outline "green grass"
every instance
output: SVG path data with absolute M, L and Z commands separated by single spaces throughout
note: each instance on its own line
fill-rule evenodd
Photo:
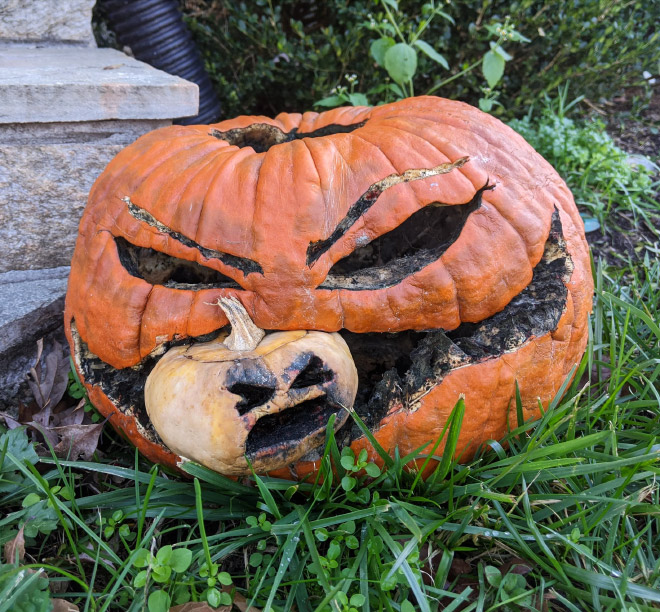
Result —
M 658 486 L 660 447 L 660 335 L 657 294 L 660 288 L 660 263 L 648 261 L 617 291 L 617 279 L 599 269 L 591 341 L 573 382 L 538 421 L 518 424 L 507 437 L 509 452 L 494 440 L 476 460 L 462 466 L 446 459 L 426 482 L 402 467 L 411 457 L 394 457 L 389 466 L 373 479 L 361 475 L 354 484 L 341 479 L 359 474 L 351 469 L 365 458 L 344 455 L 334 476 L 327 468 L 331 455 L 339 453 L 331 437 L 327 443 L 323 484 L 299 484 L 264 477 L 236 483 L 195 464 L 186 467 L 193 480 L 182 480 L 143 465 L 137 457 L 133 466 L 38 459 L 19 430 L 2 435 L 2 541 L 7 541 L 27 520 L 27 547 L 35 562 L 22 568 L 45 568 L 52 588 L 67 582 L 66 598 L 85 610 L 165 610 L 170 602 L 207 598 L 218 604 L 243 596 L 256 607 L 280 610 L 438 610 L 520 610 L 541 609 L 544 603 L 554 610 L 651 610 L 660 607 L 660 503 Z M 6 564 L 0 569 L 0 610 L 17 610 L 14 594 L 37 592 L 37 576 Z M 460 422 L 460 404 L 447 434 L 451 438 Z

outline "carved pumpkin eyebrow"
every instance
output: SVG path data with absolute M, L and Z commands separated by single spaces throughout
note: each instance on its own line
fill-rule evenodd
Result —
M 307 266 L 312 267 L 321 256 L 330 249 L 333 244 L 342 237 L 361 216 L 368 211 L 382 193 L 389 188 L 401 183 L 405 183 L 429 177 L 448 173 L 457 168 L 461 167 L 469 161 L 469 156 L 465 156 L 452 163 L 444 163 L 432 168 L 412 169 L 407 170 L 400 174 L 392 174 L 372 184 L 351 207 L 345 216 L 335 228 L 328 238 L 310 243 L 307 250 Z
M 158 232 L 168 235 L 185 246 L 196 249 L 207 259 L 217 259 L 223 263 L 241 271 L 246 275 L 253 273 L 258 273 L 263 274 L 263 269 L 259 263 L 251 259 L 233 255 L 205 247 L 199 244 L 191 239 L 167 226 L 156 219 L 151 213 L 131 202 L 130 197 L 125 197 L 121 198 L 127 205 L 128 211 L 134 218 L 147 224 L 155 228 Z

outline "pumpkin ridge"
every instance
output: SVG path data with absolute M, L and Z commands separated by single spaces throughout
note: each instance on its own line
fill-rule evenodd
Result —
M 90 193 L 88 204 L 97 214 L 92 213 L 94 225 L 98 223 L 103 214 L 108 214 L 112 220 L 114 226 L 122 226 L 120 219 L 126 213 L 125 206 L 117 205 L 113 198 L 119 200 L 123 197 L 134 195 L 149 177 L 151 172 L 157 170 L 169 161 L 179 156 L 182 151 L 186 151 L 203 146 L 203 142 L 196 142 L 189 147 L 172 151 L 172 147 L 167 148 L 167 142 L 163 141 L 163 150 L 168 151 L 164 159 L 160 159 L 154 166 L 148 169 L 147 179 L 138 180 L 130 178 L 125 168 L 131 168 L 130 163 L 125 165 L 121 155 L 131 147 L 124 149 L 108 166 L 107 172 L 111 172 L 108 189 L 103 195 L 99 195 L 95 192 Z M 140 163 L 148 162 L 151 158 L 156 157 L 156 152 L 151 156 L 144 155 L 139 157 Z M 114 174 L 114 165 L 118 159 L 119 170 Z M 131 188 L 131 183 L 137 181 L 136 185 Z
M 233 152 L 225 149 L 219 149 L 212 162 L 208 163 L 214 165 L 212 176 L 209 177 L 207 191 L 201 199 L 192 196 L 188 191 L 195 191 L 196 186 L 196 180 L 205 169 L 204 166 L 186 182 L 181 191 L 175 206 L 175 212 L 172 218 L 172 224 L 176 219 L 179 212 L 181 203 L 188 199 L 198 202 L 196 206 L 196 214 L 192 217 L 194 221 L 194 226 L 193 231 L 189 233 L 194 241 L 201 244 L 201 241 L 198 235 L 204 208 L 205 208 L 208 194 L 212 191 L 214 184 L 225 165 L 231 162 L 234 158 Z M 178 178 L 176 175 L 172 177 L 172 182 L 176 183 Z
M 200 244 L 162 223 L 146 210 L 131 201 L 129 197 L 121 199 L 126 203 L 130 214 L 136 219 L 156 229 L 158 233 L 166 235 L 183 245 L 190 248 L 195 249 L 207 260 L 215 259 L 242 272 L 246 276 L 252 273 L 259 273 L 263 275 L 263 269 L 259 263 L 251 259 L 211 249 Z
M 137 184 L 130 190 L 132 194 L 157 170 L 164 164 L 183 153 L 189 159 L 193 149 L 202 148 L 208 144 L 195 133 L 191 133 L 182 138 L 185 143 L 179 143 L 178 147 L 174 147 L 164 138 L 145 153 L 138 154 L 141 169 L 140 173 L 141 179 L 136 178 Z M 129 151 L 130 146 L 120 152 L 109 164 L 110 178 L 114 180 L 110 189 L 116 192 L 117 183 L 127 181 L 127 174 L 136 172 L 131 164 L 125 162 L 122 155 L 125 151 Z M 90 199 L 96 199 L 96 194 L 90 194 Z M 103 199 L 104 201 L 109 194 L 105 193 Z M 115 167 L 119 170 L 114 175 Z M 150 167 L 148 163 L 156 164 Z
M 176 214 L 176 208 L 171 205 L 171 201 L 180 201 L 188 186 L 197 181 L 201 173 L 220 156 L 227 154 L 226 148 L 216 146 L 212 143 L 201 140 L 182 160 L 180 154 L 174 155 L 147 175 L 145 179 L 130 193 L 123 193 L 118 195 L 127 196 L 143 203 L 143 207 L 167 225 L 172 225 Z
M 215 211 L 211 197 L 217 184 L 221 183 L 226 177 L 240 172 L 245 168 L 252 172 L 256 172 L 257 176 L 241 184 L 241 195 L 251 189 L 253 192 L 252 197 L 246 198 L 246 202 L 252 203 L 252 219 L 248 226 L 251 240 L 242 240 L 239 245 L 244 251 L 253 252 L 256 239 L 253 227 L 259 177 L 264 160 L 264 156 L 256 156 L 248 150 L 239 149 L 238 151 L 233 151 L 231 156 L 224 160 L 208 186 L 203 198 L 195 233 L 195 239 L 201 242 L 200 232 L 203 232 L 209 217 L 213 216 Z
M 176 163 L 165 179 L 158 184 L 151 185 L 149 191 L 150 198 L 148 202 L 144 202 L 144 208 L 165 224 L 185 235 L 190 235 L 197 243 L 196 232 L 203 202 L 189 195 L 190 191 L 194 191 L 200 177 L 211 168 L 221 165 L 222 160 L 229 159 L 232 152 L 223 147 L 213 147 L 209 155 L 196 159 L 183 169 L 176 167 Z M 186 226 L 185 219 L 181 217 L 182 203 L 189 199 L 196 204 L 196 214 L 192 214 L 192 210 L 186 214 L 196 220 L 195 231 L 191 233 Z
M 319 189 L 322 196 L 324 208 L 324 217 L 327 218 L 328 214 L 328 204 L 326 196 L 326 191 L 323 187 L 321 175 L 318 165 L 310 147 L 308 143 L 302 138 L 301 142 L 308 154 L 311 160 L 313 165 L 316 172 Z
M 428 143 L 449 161 L 451 160 L 450 154 L 445 151 L 424 136 L 418 134 L 409 130 L 406 130 L 402 127 L 398 125 L 388 125 L 388 129 L 394 129 L 418 137 Z M 478 183 L 476 183 L 469 178 L 463 169 L 460 166 L 457 170 L 457 173 L 464 177 L 471 185 L 473 189 L 478 190 Z M 408 120 L 408 117 L 398 117 L 394 116 L 386 118 L 388 119 L 399 120 L 404 119 Z M 444 140 L 445 144 L 452 144 L 449 140 Z M 435 122 L 430 122 L 433 127 L 437 127 Z M 439 134 L 435 134 L 441 138 L 443 137 Z

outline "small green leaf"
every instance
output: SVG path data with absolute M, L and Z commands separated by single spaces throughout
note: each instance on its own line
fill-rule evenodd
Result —
M 398 11 L 398 4 L 397 0 L 382 0 L 382 2 L 390 7 L 396 11 Z
M 401 603 L 400 610 L 402 612 L 415 612 L 415 608 L 413 604 L 408 600 L 406 599 Z
M 342 487 L 345 491 L 349 491 L 355 487 L 358 481 L 354 478 L 349 476 L 344 476 L 341 481 L 341 485 Z
M 253 567 L 257 567 L 260 566 L 263 560 L 263 556 L 261 553 L 255 552 L 250 555 L 249 560 L 249 565 Z
M 171 575 L 172 571 L 171 567 L 167 565 L 156 565 L 152 567 L 152 577 L 154 581 L 160 583 L 164 583 L 168 581 Z
M 440 65 L 447 70 L 449 70 L 449 65 L 446 59 L 439 53 L 430 45 L 424 41 L 419 39 L 414 42 L 414 45 L 434 61 Z
M 483 56 L 482 69 L 483 74 L 491 88 L 495 86 L 499 82 L 502 77 L 504 72 L 505 62 L 501 57 L 492 51 L 489 51 Z
M 384 67 L 384 57 L 387 50 L 395 45 L 396 41 L 390 37 L 382 37 L 382 38 L 372 41 L 370 48 L 370 54 L 377 63 L 379 65 Z
M 315 534 L 316 539 L 322 542 L 327 540 L 329 537 L 327 529 L 323 528 L 321 528 L 314 531 L 314 536 Z
M 492 41 L 491 40 L 490 45 L 491 50 L 505 61 L 510 61 L 513 57 L 505 51 L 501 46 Z
M 350 103 L 354 106 L 369 106 L 369 102 L 365 94 L 361 93 L 352 93 L 348 95 Z
M 185 572 L 190 566 L 192 559 L 192 551 L 187 549 L 180 548 L 173 550 L 169 563 L 169 564 L 173 571 L 180 573 Z
M 328 548 L 327 557 L 330 560 L 335 560 L 340 556 L 341 552 L 341 547 L 338 542 L 333 540 L 330 544 Z
M 173 549 L 171 545 L 166 545 L 159 549 L 156 555 L 156 559 L 159 564 L 169 564 L 171 558 L 173 553 Z
M 23 508 L 27 508 L 37 503 L 42 500 L 41 499 L 38 494 L 34 493 L 30 493 L 23 499 L 22 506 Z
M 170 609 L 171 601 L 169 595 L 165 592 L 161 590 L 156 590 L 149 595 L 148 602 L 148 608 L 149 612 L 166 612 Z
M 351 470 L 353 468 L 354 462 L 354 458 L 346 455 L 341 457 L 340 462 L 343 468 L 347 470 Z
M 498 588 L 502 581 L 501 573 L 499 569 L 491 565 L 487 565 L 484 571 L 486 579 L 491 586 Z
M 384 63 L 385 67 L 390 77 L 397 83 L 401 85 L 411 80 L 415 73 L 417 68 L 417 55 L 414 49 L 409 45 L 405 43 L 398 43 L 385 52 Z
M 220 572 L 217 576 L 218 581 L 224 586 L 228 586 L 232 584 L 232 580 L 231 575 L 227 572 Z
M 257 527 L 258 523 L 258 521 L 256 517 L 254 516 L 249 516 L 245 519 L 247 523 L 247 524 L 252 527 Z
M 350 601 L 350 605 L 357 608 L 361 607 L 365 603 L 366 599 L 364 595 L 355 593 L 351 596 Z
M 146 567 L 150 563 L 152 555 L 147 549 L 140 548 L 136 552 L 132 562 L 134 567 L 139 568 Z
M 375 478 L 379 476 L 381 472 L 380 473 L 380 469 L 376 464 L 372 463 L 370 463 L 366 465 L 364 469 L 368 476 Z
M 143 587 L 146 583 L 147 574 L 146 570 L 141 570 L 135 577 L 133 581 L 133 585 L 137 588 L 139 588 Z
M 333 107 L 340 106 L 345 101 L 341 97 L 334 95 L 322 99 L 318 101 L 314 102 L 314 106 L 329 107 Z
M 480 98 L 478 101 L 479 109 L 485 112 L 490 112 L 495 102 L 493 99 L 485 98 Z
M 221 605 L 221 592 L 214 588 L 212 589 L 208 589 L 206 593 L 206 599 L 211 607 L 216 608 Z
M 397 577 L 396 572 L 388 577 L 388 571 L 392 564 L 386 564 L 383 568 L 380 583 L 381 588 L 385 591 L 389 591 L 395 589 L 397 585 Z

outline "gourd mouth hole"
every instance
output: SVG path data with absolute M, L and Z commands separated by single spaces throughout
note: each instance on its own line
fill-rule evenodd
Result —
M 297 127 L 286 133 L 278 127 L 267 123 L 255 123 L 242 128 L 236 128 L 225 131 L 213 129 L 209 132 L 210 136 L 227 142 L 231 145 L 242 148 L 251 147 L 257 153 L 262 153 L 267 151 L 273 146 L 305 138 L 314 138 L 328 136 L 334 134 L 349 133 L 365 125 L 366 120 L 358 123 L 347 125 L 331 124 L 310 132 L 299 132 Z
M 270 456 L 293 450 L 302 441 L 310 436 L 324 430 L 331 415 L 339 412 L 343 408 L 328 401 L 326 397 L 323 396 L 307 400 L 295 406 L 274 414 L 270 414 L 260 418 L 249 432 L 246 442 L 246 454 L 248 458 Z
M 452 369 L 499 357 L 506 353 L 516 351 L 531 339 L 555 330 L 565 309 L 568 291 L 566 285 L 572 273 L 573 265 L 563 237 L 559 214 L 555 211 L 542 259 L 534 269 L 532 281 L 500 312 L 478 323 L 466 323 L 454 330 L 404 331 L 396 333 L 354 333 L 344 330 L 339 332 L 348 345 L 357 369 L 359 382 L 354 409 L 370 429 L 375 430 L 394 404 L 414 410 L 410 397 L 440 382 Z M 195 338 L 180 339 L 165 344 L 134 367 L 115 369 L 90 352 L 72 320 L 71 325 L 76 363 L 87 383 L 99 387 L 119 411 L 135 418 L 140 433 L 151 442 L 162 444 L 147 415 L 144 403 L 144 387 L 147 377 L 162 355 L 173 346 L 213 340 L 220 330 Z M 279 452 L 285 448 L 272 441 L 296 440 L 302 441 L 315 433 L 320 422 L 341 409 L 323 396 L 258 420 L 248 439 L 248 457 Z M 339 444 L 347 444 L 363 434 L 349 418 L 337 435 Z M 321 375 L 311 361 L 300 384 L 306 386 Z M 247 393 L 240 393 L 247 403 L 262 400 L 265 395 L 254 397 Z

